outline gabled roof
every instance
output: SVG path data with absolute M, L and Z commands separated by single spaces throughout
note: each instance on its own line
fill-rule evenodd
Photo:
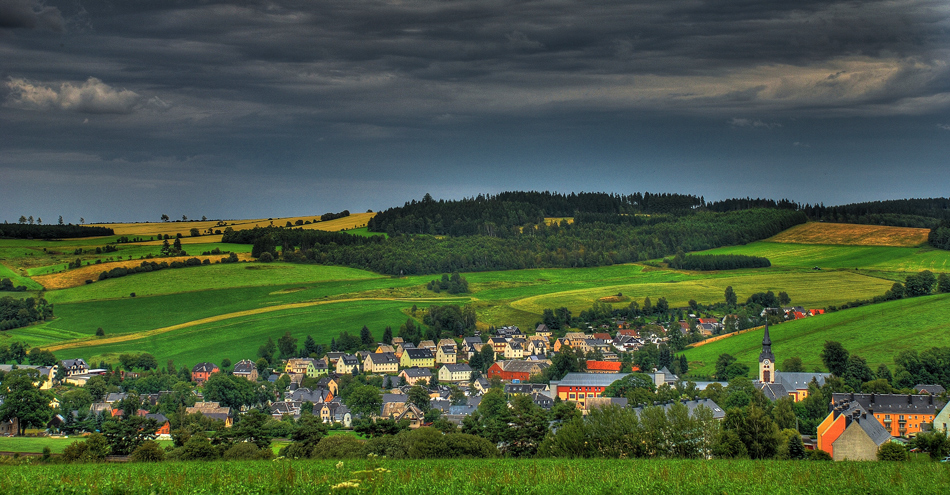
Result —
M 233 372 L 235 374 L 245 374 L 250 373 L 256 369 L 256 364 L 249 360 L 242 360 L 234 365 Z
M 852 424 L 857 423 L 874 443 L 879 446 L 888 441 L 892 438 L 890 434 L 873 415 L 868 413 L 857 401 L 844 401 L 836 405 L 832 411 L 835 418 L 841 415 L 845 415 L 846 428 L 850 427 Z
M 409 359 L 434 359 L 432 352 L 426 348 L 421 348 L 417 349 L 405 349 L 405 353 L 408 354 Z
M 463 364 L 446 364 L 442 367 L 447 368 L 449 372 L 453 373 L 466 372 L 470 372 L 474 370 L 467 364 L 461 363 Z
M 922 394 L 925 393 L 932 395 L 939 395 L 946 391 L 944 387 L 938 384 L 918 384 L 911 388 Z
M 371 360 L 374 365 L 395 364 L 399 362 L 399 360 L 394 353 L 384 352 L 386 353 L 374 353 L 369 355 L 369 359 Z
M 427 368 L 410 367 L 412 368 L 406 368 L 401 371 L 401 373 L 405 373 L 406 376 L 410 378 L 428 378 L 432 377 L 431 371 Z
M 469 345 L 474 344 L 482 344 L 483 342 L 480 336 L 476 336 L 474 337 L 465 337 L 463 340 L 464 343 Z
M 218 368 L 216 365 L 210 362 L 203 362 L 195 365 L 192 370 L 192 373 L 200 373 L 198 372 L 212 373 Z
M 945 403 L 931 395 L 882 394 L 833 393 L 832 398 L 832 404 L 853 403 L 858 404 L 866 411 L 870 411 L 874 413 L 907 414 L 928 414 L 935 415 L 944 407 Z
M 443 354 L 456 354 L 457 352 L 456 347 L 454 346 L 443 346 L 442 345 L 441 350 Z

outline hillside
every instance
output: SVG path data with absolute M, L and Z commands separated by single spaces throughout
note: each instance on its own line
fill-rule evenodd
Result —
M 893 357 L 902 350 L 950 346 L 950 319 L 946 313 L 950 303 L 950 293 L 906 299 L 851 309 L 771 326 L 770 333 L 773 351 L 780 370 L 783 361 L 794 356 L 800 357 L 807 371 L 824 368 L 819 355 L 825 341 L 839 341 L 852 353 L 864 357 L 873 369 L 881 362 L 893 367 Z M 720 354 L 730 354 L 751 367 L 750 376 L 755 373 L 763 334 L 762 329 L 736 335 L 686 350 L 691 373 L 699 375 L 712 375 L 715 371 L 715 362 Z
M 768 240 L 769 242 L 803 244 L 853 245 L 864 246 L 882 246 L 915 247 L 926 243 L 930 229 L 849 224 L 809 222 L 786 230 Z

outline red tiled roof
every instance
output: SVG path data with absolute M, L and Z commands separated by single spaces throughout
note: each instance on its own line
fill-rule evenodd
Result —
M 587 369 L 595 371 L 604 371 L 619 372 L 622 366 L 622 362 L 597 361 L 591 360 L 587 360 Z

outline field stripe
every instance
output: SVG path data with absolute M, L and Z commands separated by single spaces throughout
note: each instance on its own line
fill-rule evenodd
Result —
M 214 322 L 284 310 L 297 309 L 330 304 L 363 301 L 403 301 L 416 303 L 421 302 L 446 302 L 446 299 L 387 298 L 350 298 L 325 301 L 315 301 L 299 303 L 292 303 L 223 314 L 191 321 L 179 324 L 146 331 L 106 338 L 97 339 L 93 337 L 76 340 L 44 347 L 42 348 L 52 352 L 81 347 L 95 346 L 133 341 L 191 327 Z

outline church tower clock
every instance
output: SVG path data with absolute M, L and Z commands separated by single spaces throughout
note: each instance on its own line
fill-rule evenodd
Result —
M 764 336 L 762 344 L 762 350 L 759 357 L 759 381 L 762 383 L 774 383 L 775 377 L 775 357 L 771 350 L 771 342 L 769 332 L 768 324 L 766 322 Z

